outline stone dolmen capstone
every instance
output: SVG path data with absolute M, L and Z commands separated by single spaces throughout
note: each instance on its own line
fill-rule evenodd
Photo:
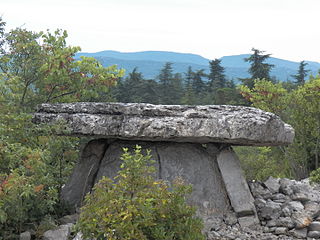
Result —
M 140 145 L 144 149 L 150 149 L 153 157 L 156 162 L 157 178 L 171 181 L 178 177 L 182 177 L 186 182 L 193 185 L 193 191 L 188 201 L 198 207 L 198 211 L 201 216 L 224 216 L 232 211 L 236 214 L 239 224 L 244 227 L 259 223 L 253 198 L 243 174 L 238 157 L 232 149 L 232 145 L 263 146 L 289 145 L 294 139 L 294 131 L 292 126 L 285 124 L 277 115 L 250 107 L 220 105 L 198 106 L 168 105 L 159 105 L 131 103 L 70 103 L 66 104 L 40 104 L 33 118 L 33 123 L 64 123 L 67 130 L 57 134 L 93 137 L 83 149 L 79 160 L 68 182 L 62 190 L 62 198 L 76 208 L 80 206 L 86 193 L 90 192 L 94 184 L 104 176 L 113 178 L 120 168 L 121 162 L 120 158 L 123 147 L 132 148 L 136 145 Z

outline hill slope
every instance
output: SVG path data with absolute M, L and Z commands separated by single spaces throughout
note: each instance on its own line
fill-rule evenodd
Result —
M 194 71 L 202 69 L 209 73 L 209 62 L 210 60 L 195 54 L 182 53 L 159 51 L 154 51 L 132 52 L 128 53 L 108 50 L 94 53 L 80 53 L 75 57 L 86 56 L 96 57 L 104 66 L 116 64 L 118 67 L 126 69 L 127 73 L 131 72 L 136 66 L 146 79 L 152 79 L 156 78 L 160 70 L 166 62 L 172 62 L 173 66 L 174 72 L 185 73 L 190 65 Z M 242 55 L 225 56 L 221 58 L 222 62 L 221 63 L 225 70 L 225 74 L 229 79 L 233 79 L 237 82 L 237 78 L 242 78 L 249 77 L 248 70 L 250 64 L 242 60 L 251 54 L 240 54 Z M 292 75 L 296 74 L 299 67 L 299 62 L 296 62 L 270 57 L 267 62 L 276 66 L 271 70 L 271 75 L 282 81 L 292 80 L 291 74 Z M 320 68 L 320 63 L 307 61 L 308 62 L 307 69 L 311 69 L 310 74 L 316 75 Z

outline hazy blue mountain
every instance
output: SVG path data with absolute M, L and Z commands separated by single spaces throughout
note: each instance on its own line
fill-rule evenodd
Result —
M 129 53 L 113 51 L 108 50 L 94 53 L 81 53 L 77 54 L 77 57 L 82 56 L 89 56 L 94 57 L 100 61 L 105 66 L 116 64 L 118 67 L 126 69 L 127 73 L 131 72 L 136 66 L 146 79 L 151 79 L 156 78 L 160 70 L 166 62 L 172 62 L 174 71 L 181 73 L 185 73 L 190 65 L 194 71 L 202 69 L 209 73 L 209 62 L 210 60 L 195 54 L 179 53 L 174 52 L 156 51 L 131 52 Z M 222 67 L 225 67 L 225 74 L 229 79 L 233 79 L 237 82 L 239 78 L 249 77 L 248 70 L 250 64 L 243 60 L 251 55 L 249 54 L 240 54 L 242 55 L 225 56 L 221 58 Z M 270 57 L 268 63 L 276 65 L 271 72 L 271 75 L 282 81 L 292 80 L 291 74 L 292 75 L 296 74 L 299 66 L 299 62 L 296 62 Z M 311 70 L 311 74 L 316 75 L 320 68 L 320 63 L 308 61 L 305 61 L 308 63 L 307 68 Z

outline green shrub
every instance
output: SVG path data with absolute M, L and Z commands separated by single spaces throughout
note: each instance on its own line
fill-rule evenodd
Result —
M 319 168 L 315 170 L 310 173 L 310 177 L 309 178 L 311 183 L 315 183 L 319 184 L 320 182 L 320 168 Z
M 157 181 L 153 176 L 155 169 L 152 165 L 150 151 L 144 156 L 141 152 L 141 147 L 137 146 L 132 155 L 126 148 L 121 158 L 123 162 L 121 169 L 114 181 L 105 177 L 96 184 L 92 193 L 86 196 L 85 205 L 82 207 L 79 221 L 77 225 L 77 230 L 82 232 L 85 238 L 90 238 L 114 240 L 196 240 L 205 239 L 201 232 L 203 225 L 201 219 L 194 217 L 196 209 L 186 204 L 186 195 L 191 192 L 191 185 L 185 185 L 181 179 L 178 179 L 170 186 L 161 180 Z
M 243 171 L 244 169 L 245 175 L 247 180 L 255 180 L 264 181 L 270 176 L 284 178 L 284 177 L 289 178 L 293 178 L 290 174 L 290 165 L 286 159 L 281 158 L 281 153 L 278 148 L 264 147 L 234 147 L 235 151 L 239 157 L 241 164 Z

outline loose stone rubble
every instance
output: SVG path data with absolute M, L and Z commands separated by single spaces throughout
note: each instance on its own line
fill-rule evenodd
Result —
M 207 236 L 207 240 L 267 240 L 320 239 L 320 185 L 310 185 L 308 179 L 297 181 L 286 179 L 280 179 L 270 178 L 264 182 L 252 182 L 249 184 L 252 193 L 255 199 L 255 203 L 258 215 L 261 225 L 259 224 L 250 227 L 241 227 L 238 219 L 235 212 L 220 217 L 208 216 L 204 219 L 204 232 Z M 71 233 L 66 226 L 71 229 L 79 215 L 75 214 L 60 219 L 61 224 L 58 228 L 44 233 L 48 240 L 48 236 L 66 236 L 62 240 L 72 239 L 75 240 L 83 240 L 81 233 Z M 277 191 L 271 190 L 273 186 L 280 186 Z M 311 219 L 305 222 L 305 218 Z M 19 238 L 22 239 L 30 239 L 28 238 Z M 66 232 L 69 232 L 67 237 Z
M 320 189 L 319 185 L 312 186 L 307 179 L 301 181 L 297 181 L 286 179 L 277 179 L 270 177 L 266 182 L 252 182 L 249 184 L 252 193 L 255 199 L 255 204 L 263 231 L 272 233 L 285 235 L 304 239 L 308 237 L 319 239 L 320 237 Z

